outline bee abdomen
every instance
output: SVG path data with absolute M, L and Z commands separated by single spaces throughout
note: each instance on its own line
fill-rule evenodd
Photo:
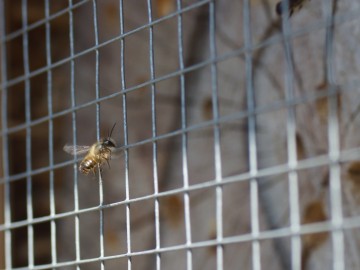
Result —
M 89 172 L 94 170 L 97 164 L 96 160 L 88 158 L 89 159 L 84 159 L 80 164 L 79 168 L 80 172 L 87 175 Z

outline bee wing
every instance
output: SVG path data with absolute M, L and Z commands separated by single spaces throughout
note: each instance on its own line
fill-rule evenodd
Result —
M 91 146 L 87 146 L 71 145 L 65 145 L 63 148 L 64 151 L 72 155 L 83 155 L 87 153 L 89 151 L 90 147 Z

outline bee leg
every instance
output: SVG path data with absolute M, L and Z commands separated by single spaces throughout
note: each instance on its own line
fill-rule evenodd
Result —
M 110 170 L 111 167 L 110 166 L 109 159 L 106 159 L 106 161 Z

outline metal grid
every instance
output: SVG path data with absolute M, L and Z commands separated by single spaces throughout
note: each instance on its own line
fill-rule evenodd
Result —
M 342 151 L 339 145 L 339 124 L 337 108 L 337 91 L 333 62 L 333 33 L 335 24 L 356 18 L 356 12 L 345 17 L 334 17 L 331 4 L 324 4 L 324 19 L 309 27 L 296 32 L 292 31 L 289 18 L 284 16 L 282 22 L 283 35 L 273 37 L 258 44 L 253 44 L 252 37 L 249 0 L 243 0 L 243 31 L 244 47 L 221 55 L 217 54 L 216 41 L 215 0 L 198 1 L 184 8 L 181 0 L 176 1 L 176 11 L 159 19 L 153 20 L 152 0 L 147 0 L 148 23 L 128 32 L 124 32 L 124 19 L 123 0 L 119 3 L 120 25 L 120 32 L 118 36 L 103 43 L 99 43 L 98 28 L 97 1 L 92 1 L 95 45 L 87 50 L 75 53 L 74 46 L 73 11 L 90 1 L 80 1 L 75 4 L 70 0 L 68 8 L 50 15 L 50 1 L 45 0 L 45 18 L 30 25 L 27 22 L 27 0 L 22 0 L 22 29 L 7 34 L 5 28 L 4 0 L 2 0 L 0 8 L 1 28 L 1 61 L 2 127 L 1 132 L 3 173 L 0 182 L 4 187 L 4 222 L 0 226 L 0 230 L 5 233 L 5 269 L 52 269 L 73 266 L 80 270 L 85 263 L 100 262 L 101 269 L 105 269 L 105 261 L 126 258 L 128 269 L 132 269 L 132 257 L 152 254 L 156 256 L 155 269 L 161 269 L 161 257 L 163 253 L 182 250 L 186 251 L 186 269 L 193 269 L 193 251 L 198 248 L 216 246 L 216 270 L 224 269 L 224 248 L 229 244 L 250 242 L 252 251 L 252 269 L 265 269 L 266 265 L 261 265 L 261 252 L 260 241 L 286 237 L 291 237 L 291 269 L 301 269 L 301 237 L 307 234 L 327 231 L 331 233 L 333 261 L 333 269 L 345 269 L 344 248 L 344 230 L 359 227 L 360 223 L 359 217 L 344 218 L 342 212 L 340 164 L 358 158 L 357 149 Z M 83 209 L 79 207 L 79 201 L 77 157 L 70 161 L 54 163 L 54 136 L 53 119 L 66 115 L 71 115 L 73 144 L 78 144 L 77 137 L 78 132 L 77 111 L 92 105 L 96 105 L 96 123 L 97 139 L 100 139 L 100 103 L 118 96 L 122 96 L 124 138 L 123 145 L 125 164 L 124 169 L 126 194 L 124 200 L 109 204 L 104 204 L 103 189 L 103 180 L 99 174 L 99 206 Z M 292 55 L 292 40 L 297 36 L 322 28 L 326 29 L 326 77 L 330 87 L 326 91 L 318 92 L 299 97 L 294 96 L 294 65 Z M 256 106 L 254 92 L 253 71 L 253 51 L 283 41 L 287 69 L 284 77 L 286 89 L 286 100 L 260 107 Z M 328 127 L 329 149 L 327 154 L 298 161 L 296 150 L 296 135 L 295 106 L 319 99 L 327 96 L 329 102 Z M 298 171 L 322 166 L 329 166 L 331 213 L 331 220 L 305 225 L 301 224 L 299 200 Z M 256 117 L 260 114 L 273 111 L 282 108 L 287 110 L 286 131 L 288 163 L 259 170 Z M 277 229 L 262 231 L 259 224 L 259 178 L 269 177 L 281 173 L 287 174 L 289 183 L 290 226 Z M 231 115 L 221 117 L 219 113 L 218 76 L 217 64 L 221 62 L 241 55 L 245 58 L 247 110 Z M 238 119 L 247 119 L 248 156 L 249 172 L 223 177 L 222 170 L 221 145 L 221 124 Z M 243 181 L 250 182 L 251 233 L 227 237 L 223 236 L 223 227 L 226 222 L 223 217 L 223 186 Z M 202 6 L 209 6 L 209 38 L 210 54 L 208 59 L 189 67 L 184 66 L 183 29 L 183 14 Z M 204 127 L 212 127 L 214 140 L 214 164 L 215 178 L 204 183 L 189 185 L 188 156 L 188 133 Z M 213 119 L 194 125 L 187 125 L 187 114 L 185 74 L 210 65 Z M 212 240 L 193 242 L 192 237 L 190 207 L 190 191 L 216 188 L 216 237 Z M 179 70 L 160 77 L 155 77 L 153 27 L 171 18 L 177 18 Z M 175 77 L 179 77 L 181 94 L 181 129 L 159 135 L 156 111 L 156 83 Z M 125 38 L 142 30 L 148 30 L 150 78 L 147 82 L 128 88 L 125 79 Z M 151 102 L 152 136 L 139 142 L 128 144 L 127 94 L 148 85 L 151 90 Z M 181 188 L 160 192 L 158 188 L 158 141 L 181 135 L 181 151 L 183 184 Z M 186 243 L 162 248 L 160 240 L 160 217 L 159 198 L 174 195 L 183 195 Z M 129 159 L 129 149 L 148 143 L 152 144 L 153 178 L 154 194 L 134 198 L 130 198 Z M 132 251 L 131 234 L 130 207 L 134 202 L 146 201 L 154 198 L 155 228 L 155 249 Z M 100 97 L 99 71 L 100 67 L 99 50 L 107 45 L 120 40 L 121 90 L 107 96 Z M 106 256 L 104 250 L 104 218 L 103 210 L 122 205 L 126 206 L 126 253 Z M 94 51 L 96 57 L 95 100 L 79 105 L 75 102 L 75 59 Z M 97 258 L 81 258 L 79 218 L 83 213 L 99 212 L 100 226 L 99 239 L 101 252 Z M 73 164 L 74 210 L 64 213 L 55 213 L 55 200 L 54 170 L 65 167 Z M 71 108 L 59 112 L 53 113 L 52 90 L 53 69 L 66 63 L 70 63 L 71 71 Z M 51 55 L 50 22 L 65 13 L 69 13 L 70 57 L 52 63 Z M 57 231 L 56 221 L 67 217 L 73 217 L 75 221 L 75 243 L 76 257 L 74 261 L 58 262 Z M 33 218 L 32 178 L 36 175 L 49 172 L 50 190 L 50 216 Z M 48 115 L 39 119 L 31 120 L 30 79 L 41 73 L 47 73 Z M 33 170 L 31 158 L 32 146 L 31 140 L 33 127 L 42 123 L 48 123 L 49 166 Z M 26 123 L 12 127 L 8 127 L 7 102 L 8 88 L 19 83 L 25 83 L 25 95 Z M 9 162 L 8 135 L 22 130 L 26 130 L 26 172 L 13 175 L 9 174 Z M 28 32 L 42 25 L 46 27 L 46 66 L 33 71 L 29 70 Z M 44 265 L 34 265 L 34 236 L 33 225 L 50 221 L 51 227 L 51 263 Z M 10 183 L 26 178 L 27 219 L 13 222 L 11 216 Z M 7 74 L 7 49 L 6 42 L 18 37 L 23 37 L 23 50 L 24 74 L 9 80 Z M 22 227 L 27 227 L 28 266 L 19 268 L 12 268 L 12 230 Z

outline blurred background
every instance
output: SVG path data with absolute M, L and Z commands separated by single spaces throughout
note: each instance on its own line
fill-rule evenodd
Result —
M 127 252 L 138 252 L 131 260 L 131 269 L 155 269 L 159 259 L 153 251 L 158 245 L 166 250 L 160 254 L 161 269 L 186 269 L 190 261 L 193 269 L 257 269 L 255 261 L 265 269 L 332 269 L 334 259 L 339 258 L 346 269 L 359 269 L 359 188 L 360 174 L 358 125 L 359 121 L 360 22 L 358 17 L 360 2 L 348 0 L 304 1 L 302 8 L 290 17 L 290 56 L 286 57 L 286 44 L 283 39 L 281 19 L 275 12 L 276 0 L 250 0 L 249 11 L 243 1 L 165 0 L 124 0 L 121 14 L 119 0 L 35 1 L 3 1 L 1 22 L 2 108 L 1 238 L 1 268 L 25 268 L 35 265 L 57 265 L 61 269 L 99 269 L 102 250 L 106 269 L 122 269 L 128 266 Z M 111 168 L 104 167 L 101 184 L 97 175 L 78 174 L 74 157 L 62 151 L 65 144 L 91 145 L 100 137 L 105 137 L 116 122 L 112 138 L 128 153 L 110 161 Z M 299 237 L 287 233 L 296 220 L 307 230 Z M 339 238 L 331 224 L 339 214 L 344 219 Z M 121 63 L 121 40 L 124 41 L 124 78 Z M 327 16 L 332 9 L 336 17 L 331 27 Z M 190 250 L 181 246 L 188 242 L 200 244 Z M 287 164 L 299 165 L 299 170 L 290 171 Z M 258 230 L 261 240 L 252 240 L 252 234 Z M 126 204 L 126 174 L 130 203 Z M 246 65 L 246 57 L 250 54 L 253 66 Z M 127 216 L 131 246 L 128 251 Z M 149 31 L 149 4 L 153 23 Z M 187 180 L 190 187 L 188 193 L 182 190 Z M 343 246 L 337 247 L 334 239 L 341 239 Z M 122 19 L 125 36 L 120 39 Z M 259 172 L 253 180 L 249 170 Z M 156 141 L 156 160 L 154 164 L 154 141 Z M 225 181 L 217 189 L 216 180 Z M 123 148 L 125 132 L 128 144 Z M 319 227 L 305 226 L 315 222 Z M 157 138 L 152 140 L 155 126 Z M 160 197 L 151 196 L 158 190 Z M 124 130 L 124 110 L 127 124 Z M 341 250 L 344 258 L 335 254 Z M 215 33 L 210 29 L 214 21 Z M 186 119 L 187 130 L 182 131 Z M 75 260 L 82 260 L 79 268 Z

